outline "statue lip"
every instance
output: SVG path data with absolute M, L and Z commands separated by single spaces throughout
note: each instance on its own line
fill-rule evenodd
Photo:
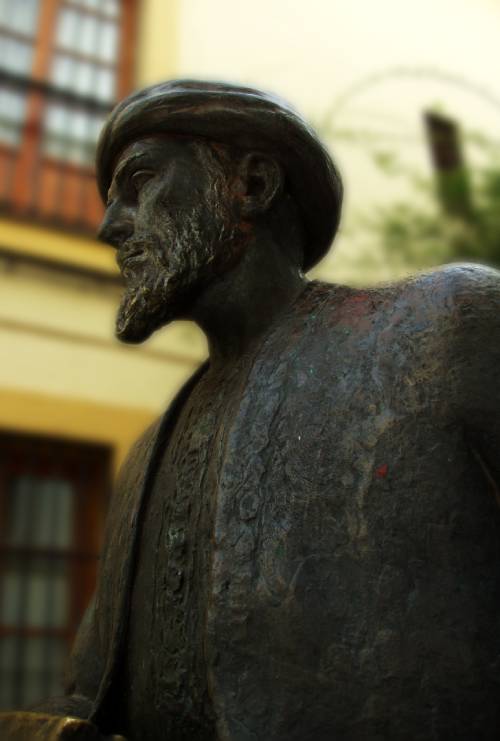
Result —
M 144 251 L 142 247 L 140 248 L 136 246 L 134 247 L 130 246 L 127 250 L 127 243 L 123 243 L 125 244 L 117 251 L 116 257 L 116 261 L 121 271 L 123 271 L 127 268 L 130 268 L 131 264 L 135 261 L 142 261 L 136 258 L 144 258 Z

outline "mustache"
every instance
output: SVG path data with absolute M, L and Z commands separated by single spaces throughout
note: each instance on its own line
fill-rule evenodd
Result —
M 151 262 L 164 270 L 166 266 L 165 261 L 162 257 L 162 250 L 160 240 L 154 235 L 146 236 L 135 236 L 128 239 L 121 245 L 116 255 L 116 261 L 122 274 L 126 278 L 138 268 L 142 268 L 146 265 L 151 265 Z

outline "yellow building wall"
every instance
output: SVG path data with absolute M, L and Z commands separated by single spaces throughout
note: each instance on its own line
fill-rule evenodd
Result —
M 0 428 L 106 442 L 115 449 L 117 462 L 121 461 L 127 448 L 140 432 L 161 412 L 183 382 L 206 355 L 204 339 L 187 323 L 176 323 L 142 346 L 126 346 L 113 337 L 114 319 L 121 291 L 117 285 L 94 282 L 88 278 L 58 273 L 47 266 L 30 266 L 0 259 Z
M 90 237 L 81 236 L 32 225 L 0 216 L 0 247 L 16 253 L 30 256 L 36 258 L 71 265 L 85 269 L 96 270 L 105 274 L 117 274 L 114 250 Z
M 110 283 L 109 277 L 118 275 L 114 250 L 92 239 L 0 216 L 0 429 L 105 443 L 113 447 L 116 465 L 120 464 L 132 442 L 162 411 L 182 383 L 200 363 L 207 351 L 202 334 L 185 323 L 179 323 L 158 334 L 143 347 L 123 346 L 114 339 L 114 319 L 121 290 Z M 175 76 L 178 51 L 178 0 L 138 0 L 135 87 Z M 73 269 L 74 275 L 62 273 L 60 267 Z M 99 284 L 99 275 L 108 280 Z
M 1 427 L 12 432 L 48 436 L 109 445 L 113 450 L 113 463 L 115 472 L 122 463 L 133 442 L 151 422 L 156 416 L 152 412 L 117 408 L 110 405 L 83 402 L 76 399 L 64 398 L 53 395 L 39 394 L 11 389 L 0 388 Z
M 136 70 L 136 87 L 141 87 L 176 76 L 178 68 L 179 6 L 180 0 L 141 0 L 139 7 L 139 27 Z

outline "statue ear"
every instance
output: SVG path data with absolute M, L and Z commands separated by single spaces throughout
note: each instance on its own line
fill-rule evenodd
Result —
M 249 217 L 264 213 L 269 209 L 277 195 L 282 191 L 284 178 L 281 166 L 273 158 L 257 153 L 249 153 L 242 158 L 238 166 L 239 198 L 242 217 Z

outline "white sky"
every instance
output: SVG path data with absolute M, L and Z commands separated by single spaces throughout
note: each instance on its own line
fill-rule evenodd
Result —
M 500 139 L 500 0 L 281 0 L 181 0 L 179 74 L 187 76 L 233 80 L 270 89 L 289 99 L 313 123 L 320 121 L 335 101 L 354 85 L 381 72 L 403 68 L 407 70 L 435 70 L 456 80 L 465 80 L 491 93 L 498 101 L 497 107 L 458 84 L 434 80 L 429 75 L 389 77 L 352 97 L 337 114 L 336 125 L 342 128 L 362 128 L 387 134 L 388 138 L 380 143 L 380 148 L 394 147 L 407 162 L 430 175 L 429 161 L 422 128 L 422 110 L 436 102 L 464 125 Z M 336 137 L 327 142 L 340 164 L 347 186 L 345 217 L 374 201 L 384 202 L 398 194 L 404 183 L 384 177 L 372 166 L 364 148 Z
M 353 82 L 377 70 L 396 65 L 428 65 L 441 67 L 456 73 L 463 73 L 493 87 L 498 86 L 500 67 L 500 2 L 495 0 L 322 0 L 221 0 L 181 0 L 181 69 L 185 73 L 239 80 L 274 88 L 309 111 L 315 111 Z

